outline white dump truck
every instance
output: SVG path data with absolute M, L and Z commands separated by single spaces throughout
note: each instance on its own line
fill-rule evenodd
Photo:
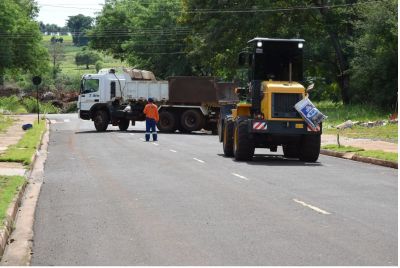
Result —
M 221 104 L 237 102 L 237 98 L 234 92 L 235 83 L 217 82 L 214 77 L 173 76 L 166 81 L 157 81 L 152 72 L 140 70 L 124 68 L 120 70 L 112 69 L 102 69 L 96 74 L 86 74 L 82 76 L 80 93 L 78 101 L 79 118 L 86 120 L 93 120 L 96 131 L 105 131 L 110 123 L 123 131 L 127 130 L 130 124 L 135 125 L 135 121 L 145 121 L 143 110 L 149 97 L 153 98 L 159 109 L 160 120 L 157 125 L 158 129 L 163 132 L 174 132 L 178 130 L 182 132 L 189 132 L 204 129 L 217 133 L 217 125 Z

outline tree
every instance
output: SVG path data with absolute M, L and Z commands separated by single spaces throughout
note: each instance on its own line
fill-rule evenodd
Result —
M 123 0 L 119 1 L 107 1 L 101 13 L 96 19 L 96 25 L 89 33 L 91 48 L 100 50 L 122 60 L 126 61 L 131 65 L 137 68 L 152 70 L 158 77 L 165 78 L 171 75 L 188 75 L 192 74 L 191 64 L 188 61 L 185 49 L 186 45 L 184 40 L 190 30 L 178 23 L 179 14 L 181 10 L 181 6 L 179 1 L 166 1 L 160 0 L 150 1 L 131 0 L 133 1 Z
M 59 65 L 60 67 L 60 62 L 64 57 L 64 51 L 63 38 L 56 38 L 54 35 L 51 39 L 50 53 L 53 65 L 53 79 L 56 79 L 57 73 L 61 71 Z
M 92 65 L 101 60 L 101 59 L 100 55 L 94 52 L 89 50 L 86 47 L 81 50 L 83 51 L 78 52 L 75 57 L 75 63 L 78 65 L 86 65 L 86 69 L 89 69 L 89 65 Z
M 93 18 L 88 16 L 85 16 L 81 14 L 74 16 L 69 16 L 69 18 L 67 21 L 67 26 L 72 34 L 73 42 L 75 46 L 86 46 L 88 42 L 88 39 L 86 35 L 86 31 L 92 28 Z
M 351 72 L 352 84 L 351 97 L 354 102 L 374 103 L 382 107 L 388 108 L 393 110 L 397 108 L 398 76 L 398 52 L 397 41 L 398 37 L 397 16 L 397 1 L 393 0 L 388 0 L 373 4 L 359 7 L 360 19 L 354 22 L 355 28 L 357 32 L 357 36 L 352 44 L 355 54 L 351 61 Z
M 30 0 L 2 0 L 0 3 L 0 85 L 4 84 L 4 75 L 6 70 L 21 70 L 28 71 L 34 74 L 42 73 L 48 66 L 48 54 L 46 49 L 41 43 L 41 34 L 39 28 L 39 24 L 33 20 L 37 13 L 37 7 L 34 1 Z

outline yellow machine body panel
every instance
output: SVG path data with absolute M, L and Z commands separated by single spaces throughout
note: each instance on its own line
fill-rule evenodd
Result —
M 266 120 L 277 121 L 298 121 L 300 122 L 304 120 L 300 118 L 282 118 L 272 117 L 272 93 L 278 93 L 301 94 L 303 99 L 305 96 L 305 89 L 300 83 L 294 82 L 290 83 L 286 81 L 263 81 L 262 84 L 263 98 L 261 102 L 261 110 Z
M 247 103 L 239 103 L 236 105 L 236 109 L 232 109 L 232 116 L 235 120 L 238 116 L 251 116 L 250 109 L 252 105 Z

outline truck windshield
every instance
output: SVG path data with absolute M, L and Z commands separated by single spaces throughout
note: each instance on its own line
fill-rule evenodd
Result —
M 96 92 L 99 90 L 99 80 L 97 79 L 85 79 L 82 81 L 81 92 L 83 94 L 84 94 Z

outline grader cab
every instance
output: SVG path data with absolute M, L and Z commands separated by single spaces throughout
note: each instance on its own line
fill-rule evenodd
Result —
M 247 161 L 252 159 L 256 148 L 269 148 L 273 153 L 277 151 L 278 146 L 282 146 L 285 158 L 297 158 L 302 161 L 311 162 L 317 161 L 320 152 L 321 134 L 322 126 L 310 127 L 295 109 L 295 104 L 307 96 L 306 88 L 301 84 L 303 80 L 303 47 L 306 42 L 302 39 L 284 39 L 254 38 L 248 42 L 249 46 L 248 50 L 239 54 L 239 65 L 248 69 L 248 79 L 246 87 L 238 88 L 241 101 L 231 110 L 231 114 L 226 115 L 220 122 L 220 140 L 223 144 L 223 149 L 225 156 L 233 157 L 239 161 Z

